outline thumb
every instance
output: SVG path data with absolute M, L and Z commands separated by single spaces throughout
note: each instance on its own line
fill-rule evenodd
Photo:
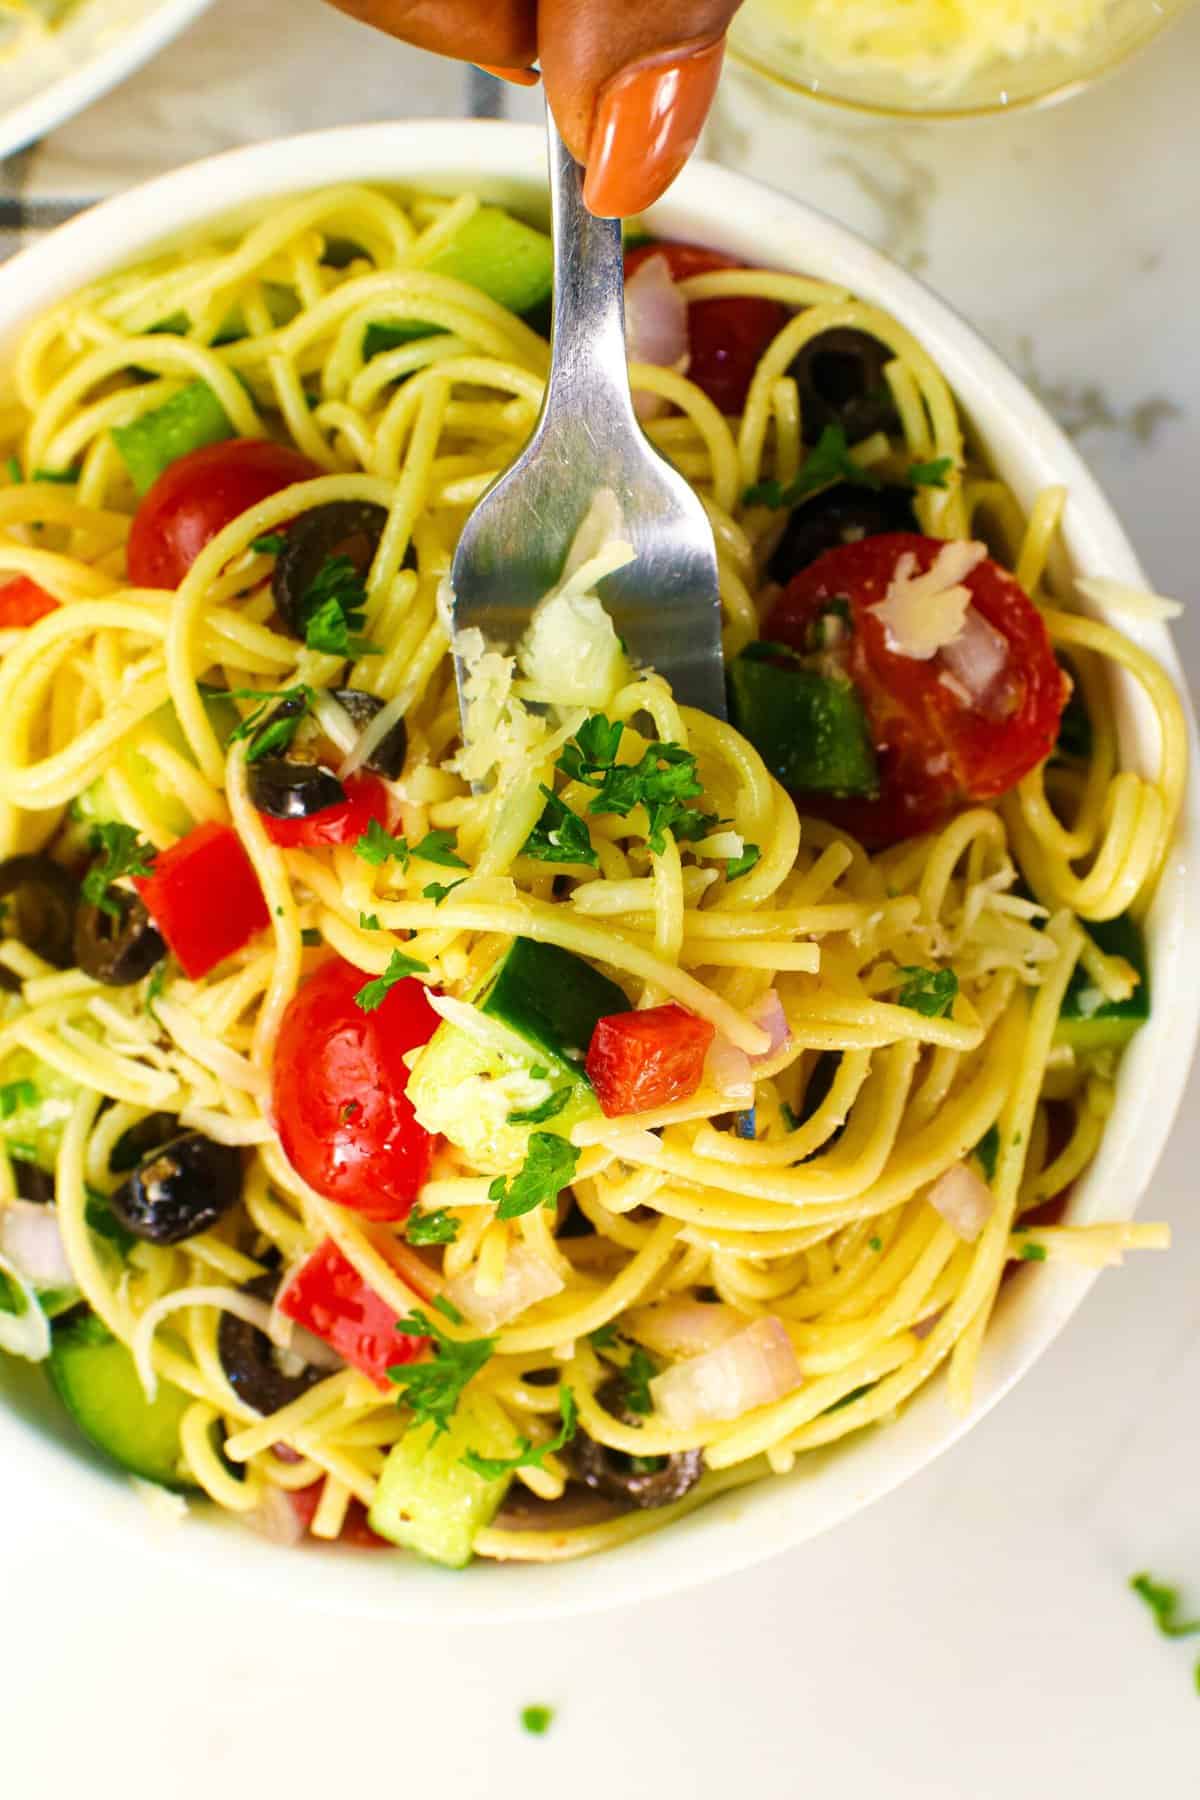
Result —
M 669 186 L 695 148 L 716 91 L 723 53 L 724 33 L 741 0 L 675 0 L 669 5 L 647 5 L 645 0 L 540 0 L 538 11 L 538 50 L 548 97 L 562 136 L 576 159 L 588 165 L 584 200 L 600 216 L 626 216 L 645 209 Z

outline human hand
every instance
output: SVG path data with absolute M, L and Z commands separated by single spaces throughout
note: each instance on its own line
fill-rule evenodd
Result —
M 538 78 L 529 65 L 539 60 L 555 120 L 570 151 L 587 169 L 584 196 L 589 209 L 602 216 L 627 216 L 648 207 L 674 179 L 695 147 L 716 90 L 726 29 L 741 0 L 672 0 L 666 5 L 650 0 L 332 0 L 342 11 L 418 46 L 480 65 L 494 74 L 531 86 Z

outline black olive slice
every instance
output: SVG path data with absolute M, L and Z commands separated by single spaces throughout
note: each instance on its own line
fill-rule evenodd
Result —
M 340 501 L 321 506 L 300 517 L 288 530 L 285 544 L 277 558 L 272 579 L 272 592 L 278 612 L 290 633 L 301 639 L 305 634 L 310 590 L 329 557 L 348 557 L 359 574 L 365 575 L 372 562 L 387 521 L 387 509 L 368 502 Z
M 828 550 L 878 534 L 918 530 L 909 490 L 894 485 L 872 490 L 844 481 L 819 492 L 793 509 L 781 538 L 766 567 L 769 579 L 784 585 Z
M 70 968 L 74 960 L 75 915 L 79 902 L 79 885 L 67 870 L 47 856 L 39 853 L 12 857 L 0 862 L 0 935 L 16 938 L 56 968 Z
M 22 1159 L 14 1158 L 12 1164 L 17 1194 L 21 1199 L 37 1204 L 49 1204 L 55 1200 L 55 1178 L 35 1163 Z
M 166 946 L 141 899 L 136 894 L 110 887 L 108 898 L 118 909 L 115 914 L 90 903 L 81 904 L 76 916 L 74 939 L 75 962 L 84 972 L 109 987 L 127 987 L 142 979 L 166 955 Z
M 402 774 L 407 755 L 407 729 L 404 719 L 399 719 L 387 732 L 364 762 L 363 767 L 389 780 L 397 780 Z M 363 690 L 347 688 L 331 690 L 331 698 L 343 707 L 360 731 L 365 729 L 383 709 L 384 702 L 378 697 Z
M 109 1200 L 116 1219 L 136 1236 L 159 1245 L 175 1245 L 209 1228 L 240 1199 L 242 1185 L 242 1166 L 239 1151 L 193 1132 L 177 1136 L 145 1158 Z
M 343 803 L 346 799 L 345 788 L 330 771 L 318 764 L 283 758 L 265 758 L 249 765 L 248 788 L 251 801 L 258 811 L 278 819 L 304 819 Z
M 596 1442 L 582 1430 L 578 1430 L 569 1448 L 576 1477 L 595 1492 L 638 1508 L 653 1508 L 676 1501 L 688 1493 L 705 1472 L 700 1450 L 681 1451 L 668 1456 L 634 1457 Z M 603 1384 L 595 1396 L 600 1405 L 627 1424 L 639 1423 L 622 1404 L 622 1385 L 618 1377 Z
M 307 1364 L 296 1374 L 285 1374 L 278 1364 L 276 1349 L 266 1335 L 255 1326 L 224 1311 L 219 1322 L 217 1344 L 220 1361 L 231 1386 L 245 1404 L 264 1415 L 276 1412 L 296 1399 L 326 1376 L 327 1372 Z M 279 1273 L 271 1271 L 247 1284 L 243 1291 L 250 1296 L 272 1302 L 279 1283 Z
M 125 1173 L 134 1168 L 152 1153 L 179 1135 L 179 1123 L 176 1116 L 165 1112 L 156 1112 L 148 1115 L 124 1132 L 115 1143 L 109 1156 L 109 1168 L 114 1173 Z
M 787 371 L 799 385 L 803 440 L 814 445 L 828 426 L 840 426 L 851 444 L 896 424 L 896 412 L 884 371 L 894 354 L 875 337 L 852 328 L 838 327 L 816 335 L 801 350 Z

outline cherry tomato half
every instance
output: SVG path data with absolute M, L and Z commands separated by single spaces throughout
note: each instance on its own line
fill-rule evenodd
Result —
M 28 577 L 19 576 L 0 585 L 0 629 L 26 628 L 56 609 L 59 603 Z
M 742 412 L 752 377 L 765 348 L 787 322 L 788 310 L 774 301 L 748 296 L 693 301 L 688 307 L 689 362 L 688 375 L 726 415 Z M 672 278 L 677 281 L 716 271 L 742 268 L 747 265 L 701 246 L 654 242 L 630 250 L 625 258 L 625 275 L 629 280 L 641 264 L 656 254 L 665 257 Z
M 297 450 L 265 440 L 238 439 L 212 444 L 178 458 L 159 477 L 139 505 L 128 542 L 127 559 L 129 578 L 133 586 L 176 589 L 198 556 L 212 538 L 237 516 L 283 488 L 319 476 L 323 471 Z
M 388 811 L 388 795 L 383 783 L 371 774 L 349 776 L 343 784 L 346 796 L 345 801 L 320 810 L 304 818 L 280 819 L 264 813 L 260 815 L 267 835 L 274 843 L 285 848 L 353 845 L 366 833 L 372 819 L 386 826 Z
M 320 1194 L 373 1220 L 405 1219 L 430 1168 L 434 1139 L 417 1121 L 407 1094 L 407 1053 L 429 1041 L 439 1021 L 421 984 L 412 978 L 398 981 L 375 1011 L 365 1012 L 354 999 L 367 980 L 359 969 L 338 958 L 322 965 L 296 994 L 284 1015 L 275 1052 L 273 1091 L 276 1122 L 284 1152 L 301 1177 Z
M 881 790 L 877 799 L 845 799 L 805 794 L 802 803 L 875 848 L 931 828 L 962 802 L 992 800 L 1007 791 L 1051 752 L 1068 691 L 1041 616 L 1011 573 L 987 558 L 965 578 L 973 609 L 1008 643 L 1008 660 L 984 694 L 973 699 L 951 678 L 941 652 L 925 662 L 890 651 L 875 607 L 884 600 L 901 557 L 911 553 L 917 573 L 928 571 L 943 547 L 941 541 L 908 532 L 877 535 L 827 552 L 793 578 L 765 623 L 763 638 L 807 651 L 813 626 L 834 598 L 849 600 L 854 625 L 839 653 L 865 705 L 880 766 Z

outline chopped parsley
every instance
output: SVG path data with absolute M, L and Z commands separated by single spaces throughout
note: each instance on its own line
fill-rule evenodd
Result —
M 498 1480 L 522 1468 L 543 1468 L 546 1457 L 563 1449 L 575 1436 L 578 1424 L 576 1403 L 571 1389 L 565 1385 L 560 1385 L 558 1395 L 561 1423 L 558 1431 L 552 1439 L 536 1447 L 527 1436 L 520 1436 L 516 1453 L 510 1458 L 487 1458 L 468 1448 L 459 1461 L 484 1480 Z
M 574 1089 L 569 1085 L 555 1091 L 536 1107 L 526 1110 L 508 1113 L 507 1123 L 511 1125 L 534 1125 L 544 1123 L 558 1115 L 570 1102 Z
M 406 1239 L 411 1245 L 419 1247 L 423 1246 L 453 1244 L 457 1241 L 461 1222 L 443 1207 L 426 1213 L 414 1212 L 409 1215 L 405 1230 Z
M 464 884 L 466 877 L 447 884 L 434 882 L 427 884 L 422 890 L 423 897 L 432 899 L 436 906 L 440 906 L 456 888 Z
M 428 964 L 407 956 L 399 950 L 394 950 L 382 975 L 365 984 L 355 995 L 355 1003 L 360 1010 L 368 1013 L 378 1009 L 382 1005 L 392 988 L 401 981 L 417 973 L 428 972 Z
M 588 807 L 589 814 L 625 817 L 641 804 L 648 817 L 647 845 L 657 855 L 665 851 L 665 834 L 669 830 L 678 841 L 694 841 L 705 836 L 718 821 L 715 815 L 702 813 L 685 803 L 703 794 L 695 756 L 677 743 L 651 741 L 637 764 L 617 764 L 616 759 L 624 727 L 600 714 L 591 716 L 565 746 L 556 766 L 569 778 L 597 790 Z
M 942 457 L 931 460 L 915 462 L 910 465 L 907 476 L 909 484 L 913 487 L 931 487 L 946 488 L 947 478 L 954 466 L 954 459 L 950 457 Z
M 581 1152 L 558 1135 L 539 1131 L 532 1134 L 524 1164 L 518 1173 L 509 1178 L 498 1176 L 489 1186 L 489 1199 L 497 1203 L 496 1217 L 501 1220 L 522 1216 L 542 1205 L 553 1205 L 561 1192 L 572 1180 Z
M 392 859 L 406 872 L 414 857 L 439 866 L 453 868 L 468 868 L 468 864 L 457 853 L 454 833 L 447 831 L 430 831 L 416 846 L 410 846 L 405 836 L 391 834 L 373 817 L 365 833 L 359 837 L 354 846 L 356 855 L 373 866 L 381 866 Z
M 416 1424 L 432 1423 L 435 1437 L 446 1431 L 467 1383 L 485 1366 L 496 1348 L 494 1337 L 462 1341 L 449 1337 L 432 1317 L 417 1308 L 412 1313 L 398 1320 L 395 1329 L 402 1335 L 431 1339 L 434 1353 L 428 1361 L 388 1368 L 388 1377 L 398 1389 L 398 1400 L 410 1407 Z M 462 1316 L 447 1302 L 436 1299 L 433 1305 L 458 1324 Z
M 285 534 L 277 532 L 264 535 L 252 541 L 251 548 L 254 552 L 264 555 L 276 555 L 285 547 L 286 539 Z
M 595 1348 L 600 1351 L 616 1348 L 619 1340 L 616 1326 L 612 1321 L 589 1333 L 589 1343 Z
M 773 479 L 764 480 L 747 489 L 743 497 L 746 504 L 762 504 L 774 508 L 787 508 L 819 490 L 842 481 L 878 491 L 883 484 L 879 476 L 853 459 L 843 427 L 830 425 L 824 428 L 817 443 L 809 452 L 800 471 L 786 486 Z
M 993 1124 L 975 1146 L 972 1153 L 978 1162 L 985 1179 L 989 1184 L 993 1181 L 997 1165 L 1000 1141 L 998 1124 Z
M 785 1101 L 780 1103 L 780 1117 L 786 1131 L 790 1134 L 798 1129 L 802 1121 L 789 1104 Z
M 281 754 L 290 746 L 296 735 L 313 699 L 313 690 L 306 685 L 298 685 L 263 695 L 259 690 L 231 690 L 232 697 L 257 698 L 261 702 L 230 734 L 229 743 L 250 739 L 246 754 L 246 763 L 253 763 L 269 756 Z M 226 690 L 214 690 L 223 694 Z
M 871 1237 L 868 1241 L 868 1248 L 873 1252 L 878 1253 L 882 1251 L 883 1245 L 881 1237 L 876 1235 Z
M 1130 1579 L 1130 1587 L 1144 1602 L 1152 1614 L 1157 1628 L 1163 1635 L 1174 1638 L 1200 1634 L 1200 1618 L 1189 1620 L 1179 1618 L 1180 1595 L 1177 1589 L 1157 1583 L 1148 1573 L 1141 1572 Z
M 523 854 L 531 859 L 554 863 L 579 863 L 598 867 L 599 857 L 592 844 L 586 822 L 569 808 L 544 784 L 540 789 L 546 801 L 542 814 L 523 847 Z
M 457 852 L 455 833 L 447 830 L 429 832 L 418 844 L 412 847 L 411 855 L 417 859 L 448 868 L 469 868 L 468 864 Z
M 378 915 L 374 913 L 364 913 L 360 911 L 358 920 L 359 928 L 363 930 L 377 931 L 382 929 Z
M 34 482 L 61 485 L 74 485 L 79 481 L 81 472 L 79 469 L 71 468 L 56 470 L 40 467 L 34 470 L 32 478 Z
M 9 1120 L 19 1111 L 35 1105 L 37 1100 L 37 1093 L 34 1083 L 26 1078 L 0 1085 L 0 1119 Z
M 143 1004 L 145 1011 L 162 1030 L 162 1024 L 155 1010 L 156 1003 L 163 994 L 168 972 L 168 963 L 165 958 L 155 967 L 148 980 Z
M 726 860 L 726 880 L 730 883 L 749 873 L 757 864 L 761 857 L 761 849 L 757 844 L 747 843 L 739 856 Z
M 624 1406 L 629 1412 L 643 1416 L 652 1412 L 652 1401 L 649 1389 L 650 1381 L 658 1372 L 656 1363 L 642 1347 L 636 1346 L 622 1372 L 623 1391 L 622 1396 Z
M 121 1224 L 112 1211 L 108 1196 L 89 1186 L 85 1186 L 85 1221 L 90 1231 L 110 1245 L 115 1252 L 122 1257 L 126 1256 L 139 1240 Z
M 23 480 L 23 471 L 19 460 L 16 455 L 11 455 L 7 460 L 5 467 L 10 481 L 14 484 L 21 484 Z
M 93 827 L 89 840 L 92 850 L 103 853 L 100 860 L 88 870 L 81 885 L 82 897 L 90 904 L 114 918 L 120 918 L 120 906 L 110 897 L 109 889 L 116 880 L 125 876 L 150 876 L 153 870 L 154 848 L 143 841 L 133 827 L 117 822 L 107 822 Z
M 302 946 L 306 948 L 319 948 L 323 941 L 321 932 L 315 928 L 305 928 L 300 933 Z
M 898 970 L 899 977 L 904 978 L 897 997 L 897 1005 L 913 1010 L 924 1017 L 936 1018 L 948 1015 L 958 992 L 958 978 L 952 969 L 933 970 L 915 966 L 905 966 Z
M 363 578 L 350 556 L 337 555 L 327 557 L 303 596 L 302 607 L 306 646 L 313 650 L 346 658 L 353 658 L 380 653 L 380 648 L 359 635 L 365 622 L 366 588 Z
M 540 1736 L 546 1734 L 554 1720 L 554 1709 L 544 1705 L 531 1705 L 524 1708 L 520 1715 L 521 1727 L 531 1735 Z
M 1030 1242 L 1023 1244 L 1020 1248 L 1020 1260 L 1028 1262 L 1041 1262 L 1046 1260 L 1047 1254 L 1046 1250 L 1042 1245 Z

